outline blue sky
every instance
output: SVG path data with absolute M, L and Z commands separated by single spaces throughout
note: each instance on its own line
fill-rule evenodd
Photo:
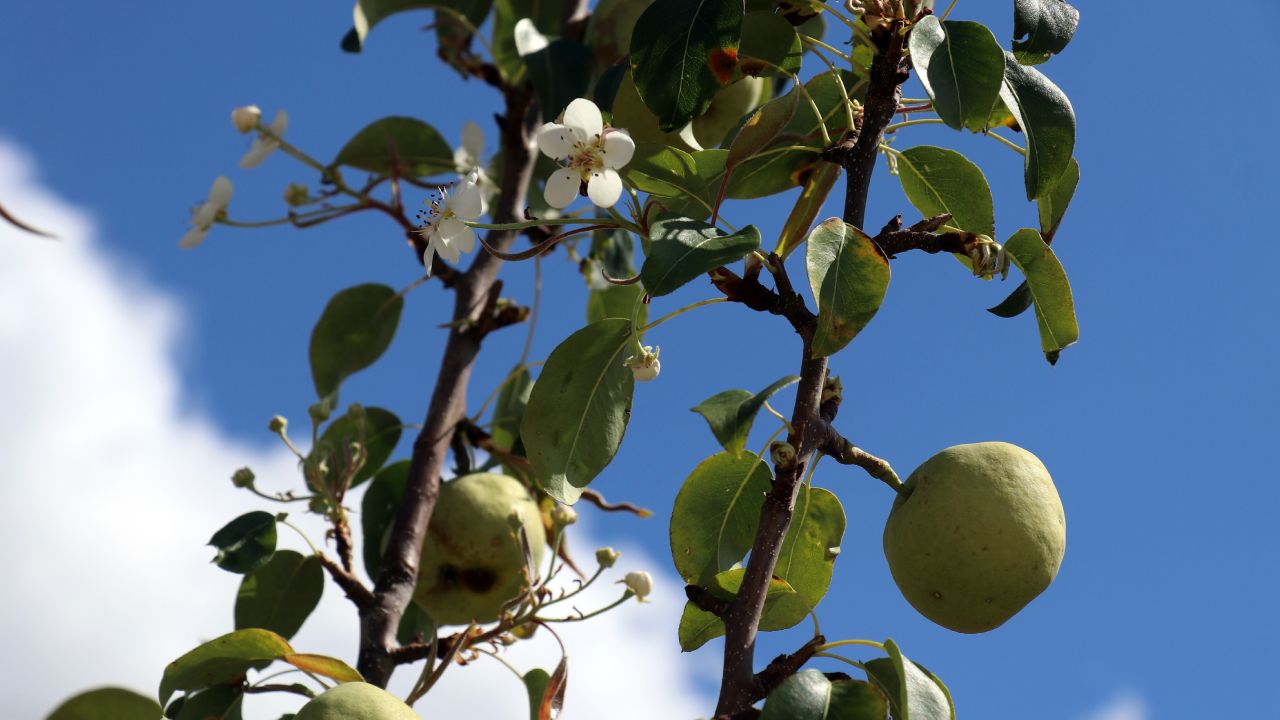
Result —
M 1085 176 L 1055 246 L 1073 282 L 1083 339 L 1052 369 L 1041 359 L 1032 318 L 1000 320 L 983 312 L 1013 286 L 974 281 L 950 258 L 908 254 L 895 262 L 888 299 L 872 324 L 833 364 L 848 393 L 838 425 L 852 440 L 907 472 L 941 447 L 1000 438 L 1034 450 L 1052 471 L 1066 507 L 1069 549 L 1057 583 L 1006 626 L 986 635 L 962 637 L 915 615 L 892 584 L 879 545 L 890 493 L 858 472 L 824 463 L 815 481 L 840 495 L 850 521 L 834 583 L 819 612 L 828 638 L 890 637 L 949 682 L 964 717 L 1082 720 L 1115 697 L 1139 709 L 1125 718 L 1277 717 L 1280 701 L 1262 694 L 1280 629 L 1274 619 L 1277 490 L 1268 457 L 1275 449 L 1274 326 L 1276 245 L 1266 240 L 1278 177 L 1271 134 L 1279 104 L 1265 82 L 1280 45 L 1268 32 L 1261 0 L 1233 4 L 1233 14 L 1208 16 L 1201 5 L 1179 0 L 1159 6 L 1079 2 L 1084 17 L 1077 40 L 1045 69 L 1073 100 L 1079 120 L 1077 154 Z M 248 141 L 229 127 L 229 109 L 249 102 L 290 111 L 289 140 L 325 158 L 368 121 L 390 114 L 420 115 L 456 143 L 465 119 L 480 121 L 491 139 L 496 98 L 478 82 L 464 83 L 434 60 L 434 40 L 408 15 L 378 27 L 362 55 L 344 55 L 336 44 L 350 24 L 349 4 L 290 2 L 140 3 L 130 7 L 25 3 L 6 11 L 0 41 L 7 111 L 0 113 L 0 139 L 33 157 L 43 186 L 87 215 L 122 284 L 148 288 L 178 306 L 176 393 L 185 414 L 205 418 L 233 448 L 258 457 L 272 450 L 263 424 L 276 412 L 302 421 L 313 396 L 305 358 L 311 324 L 334 291 L 363 281 L 407 286 L 420 271 L 393 225 L 363 216 L 308 231 L 215 229 L 196 252 L 176 249 L 188 215 L 220 173 L 236 181 L 235 218 L 274 217 L 286 183 L 312 177 L 281 156 L 250 172 L 235 166 Z M 591 532 L 628 540 L 667 563 L 665 516 L 684 476 L 717 446 L 690 406 L 727 387 L 759 388 L 797 368 L 799 350 L 783 321 L 718 305 L 666 324 L 648 339 L 663 348 L 660 380 L 640 387 L 624 450 L 596 485 L 608 496 L 652 507 L 657 518 L 594 524 Z M 384 360 L 349 383 L 344 399 L 391 408 L 407 421 L 420 421 L 435 374 L 448 296 L 432 283 L 411 294 L 398 339 Z M 1022 200 L 1020 159 L 989 140 L 926 128 L 907 128 L 896 145 L 940 144 L 962 150 L 983 166 L 995 192 L 1000 236 L 1034 223 L 1034 209 Z M 542 358 L 582 321 L 585 289 L 559 254 L 547 262 L 545 313 L 532 354 Z M 524 334 L 514 330 L 488 342 L 471 400 L 477 404 L 515 360 Z M 775 236 L 787 209 L 786 199 L 730 205 L 729 218 Z M 873 227 L 899 212 L 914 217 L 896 181 L 881 166 L 868 215 Z M 1010 4 L 961 0 L 954 17 L 984 20 L 1007 43 Z M 1210 682 L 1189 658 L 1230 659 L 1235 673 Z M 761 661 L 804 641 L 800 630 L 766 637 Z M 509 267 L 507 294 L 527 301 L 529 267 Z M 698 283 L 655 305 L 658 312 L 711 295 Z M 717 667 L 719 644 L 696 652 L 691 662 Z M 33 301 L 7 285 L 5 303 L 28 307 Z M 130 348 L 109 343 L 92 351 L 129 357 Z M 100 401 L 56 396 L 72 406 Z

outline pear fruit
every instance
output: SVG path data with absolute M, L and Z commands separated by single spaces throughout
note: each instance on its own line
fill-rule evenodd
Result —
M 504 604 L 520 595 L 527 587 L 526 558 L 515 528 L 523 526 L 535 563 L 540 564 L 545 551 L 546 535 L 537 503 L 523 484 L 510 476 L 488 473 L 476 473 L 443 483 L 426 533 L 414 599 L 438 625 L 481 624 L 497 620 Z
M 1035 455 L 1017 446 L 999 441 L 952 446 L 931 457 L 909 476 L 891 509 L 883 535 L 884 551 L 894 579 L 906 599 L 920 613 L 937 624 L 961 633 L 983 633 L 1003 624 L 1049 586 L 1057 574 L 1065 551 L 1065 517 L 1061 501 L 1047 469 Z
M 398 698 L 377 686 L 362 682 L 352 682 L 341 684 L 326 691 L 306 704 L 295 716 L 295 720 L 421 720 L 420 716 Z

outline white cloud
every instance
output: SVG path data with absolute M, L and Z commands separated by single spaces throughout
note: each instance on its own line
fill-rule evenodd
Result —
M 1146 702 L 1142 696 L 1132 691 L 1126 691 L 1116 695 L 1106 704 L 1086 716 L 1084 720 L 1148 720 L 1149 714 Z
M 260 504 L 229 485 L 229 472 L 246 463 L 254 468 L 264 486 L 284 487 L 295 470 L 291 456 L 231 441 L 205 417 L 185 407 L 182 384 L 174 362 L 182 309 L 97 245 L 93 219 L 41 187 L 29 157 L 0 142 L 0 201 L 27 221 L 60 235 L 60 242 L 35 238 L 0 223 L 0 363 L 0 453 L 6 474 L 0 487 L 0 546 L 6 550 L 0 594 L 0 637 L 4 637 L 6 686 L 22 690 L 0 694 L 0 717 L 41 718 L 66 695 L 96 685 L 121 685 L 151 693 L 165 664 L 200 641 L 230 631 L 232 600 L 239 578 L 209 566 L 208 535 L 225 521 Z M 694 657 L 679 655 L 673 631 L 682 601 L 675 577 L 655 572 L 659 586 L 650 605 L 630 604 L 593 622 L 565 626 L 563 636 L 571 652 L 567 713 L 576 718 L 694 717 L 708 712 L 711 700 L 696 687 Z M 452 669 L 419 708 L 426 717 L 470 716 L 521 719 L 528 715 L 523 687 L 498 663 L 485 659 L 471 667 Z M 324 602 L 293 642 L 300 650 L 351 657 L 356 637 L 355 618 L 342 595 L 329 585 Z M 545 636 L 512 651 L 511 658 L 522 669 L 555 665 L 555 642 Z M 666 563 L 626 547 L 618 569 L 661 569 Z M 246 717 L 277 717 L 256 697 Z M 183 228 L 177 226 L 156 251 L 173 251 Z M 593 546 L 579 535 L 577 555 L 589 563 Z M 404 670 L 393 686 L 403 689 L 414 679 Z M 601 583 L 603 596 L 614 597 L 618 587 Z

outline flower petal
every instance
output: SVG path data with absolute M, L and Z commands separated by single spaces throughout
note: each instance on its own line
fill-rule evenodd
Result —
M 592 203 L 601 208 L 611 207 L 617 203 L 623 190 L 623 185 L 620 175 L 614 170 L 609 167 L 599 171 L 593 172 L 588 182 L 587 193 Z
M 546 182 L 544 193 L 544 198 L 551 207 L 559 209 L 565 208 L 572 203 L 579 193 L 581 181 L 579 174 L 567 169 L 560 169 L 551 175 Z
M 522 18 L 514 25 L 514 42 L 519 56 L 523 57 L 545 49 L 549 43 L 548 38 L 541 34 L 530 18 Z
M 566 107 L 563 117 L 563 125 L 583 133 L 582 140 L 587 140 L 602 133 L 603 129 L 603 120 L 600 110 L 592 101 L 584 98 L 577 98 Z
M 635 143 L 625 130 L 611 129 L 604 134 L 603 141 L 603 152 L 604 166 L 615 169 L 625 166 L 634 155 Z
M 289 121 L 287 112 L 283 110 L 278 110 L 271 123 L 270 128 L 275 135 L 282 136 L 287 131 Z
M 207 227 L 191 227 L 183 236 L 179 242 L 179 247 L 186 249 L 194 248 L 204 242 L 208 229 Z
M 278 148 L 278 144 L 273 140 L 261 136 L 255 138 L 249 150 L 242 158 L 239 164 L 242 169 L 250 169 L 258 166 L 271 154 Z
M 463 229 L 457 236 L 452 239 L 451 243 L 455 246 L 463 253 L 470 253 L 475 249 L 476 243 L 476 235 L 474 229 L 468 226 L 462 225 Z
M 454 215 L 465 220 L 476 220 L 485 212 L 485 204 L 483 195 L 477 185 L 464 180 L 458 187 L 447 203 L 447 208 L 452 211 Z
M 572 153 L 575 140 L 574 132 L 563 125 L 555 123 L 546 123 L 538 130 L 537 139 L 539 149 L 546 155 L 554 159 L 561 160 L 567 158 Z
M 228 205 L 233 193 L 233 186 L 231 181 L 225 176 L 219 176 L 212 185 L 208 195 L 208 203 L 219 209 L 225 208 Z
M 432 242 L 430 237 L 428 237 L 427 247 L 424 251 L 423 258 L 423 262 L 428 276 L 430 275 L 436 250 L 436 246 L 434 242 Z
M 467 121 L 464 125 L 462 133 L 462 149 L 465 149 L 478 163 L 484 151 L 484 133 L 481 127 L 473 121 Z
M 451 264 L 456 264 L 460 261 L 461 253 L 460 248 L 455 244 L 448 241 L 442 238 L 437 247 L 437 251 L 442 259 Z

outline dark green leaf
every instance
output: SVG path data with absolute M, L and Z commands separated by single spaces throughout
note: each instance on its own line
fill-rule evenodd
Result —
M 889 657 L 870 660 L 865 664 L 869 679 L 884 691 L 889 699 L 893 720 L 954 720 L 954 712 L 949 696 L 927 670 L 906 658 L 892 639 L 885 641 L 885 647 Z
M 609 318 L 619 318 L 630 319 L 634 310 L 645 291 L 640 284 L 620 285 L 606 284 L 606 287 L 590 289 L 587 306 L 587 322 L 592 323 Z M 648 306 L 640 302 L 636 321 L 642 325 L 648 321 Z
M 1019 62 L 1028 65 L 1038 64 L 1061 52 L 1074 36 L 1079 22 L 1079 11 L 1063 0 L 1015 0 L 1013 51 Z
M 1034 229 L 1021 229 L 1005 243 L 1005 251 L 1024 274 L 1035 307 L 1041 338 L 1042 348 L 1052 363 L 1062 349 L 1076 342 L 1079 336 L 1072 293 L 1066 274 L 1055 255 Z
M 551 678 L 550 674 L 539 667 L 528 672 L 522 677 L 526 688 L 530 705 L 530 720 L 540 720 L 540 711 L 545 694 Z
M 219 637 L 201 645 L 166 666 L 159 690 L 159 700 L 165 705 L 175 690 L 197 690 L 216 685 L 229 683 L 263 661 L 280 659 L 293 652 L 288 642 L 277 634 L 264 629 L 242 629 Z
M 841 679 L 832 682 L 831 700 L 827 716 L 827 720 L 885 720 L 889 715 L 889 703 L 884 694 L 871 683 L 852 679 Z
M 475 0 L 357 0 L 354 11 L 354 27 L 343 40 L 342 47 L 349 52 L 360 52 L 368 33 L 376 25 L 386 18 L 397 13 L 410 10 L 438 9 L 442 8 L 469 15 L 476 26 L 482 24 L 489 2 L 480 3 Z M 483 5 L 484 13 L 476 17 L 477 11 L 476 5 Z
M 654 0 L 599 0 L 592 11 L 586 36 L 592 48 L 596 67 L 603 67 L 615 64 L 624 59 L 630 51 L 632 32 L 637 20 Z
M 314 384 L 320 397 L 324 398 L 334 393 L 345 378 L 375 362 L 389 346 L 395 334 L 403 305 L 403 299 L 392 288 L 377 284 L 364 284 L 340 291 L 329 302 L 312 332 L 310 343 L 310 360 Z
M 873 318 L 886 294 L 890 278 L 889 262 L 877 245 L 866 233 L 845 223 L 839 218 L 831 218 L 819 225 L 809 236 L 806 259 L 806 264 L 810 286 L 818 306 L 818 317 L 811 348 L 813 357 L 827 357 L 845 347 Z
M 226 525 L 214 534 L 208 543 L 218 551 L 214 561 L 219 567 L 233 573 L 244 574 L 254 571 L 267 563 L 275 551 L 277 539 L 276 517 L 269 512 L 255 511 L 240 516 Z
M 673 560 L 677 570 L 686 583 L 708 584 L 713 576 L 740 562 L 752 546 L 765 494 L 770 489 L 772 473 L 761 457 L 750 451 L 737 456 L 729 453 L 718 453 L 700 463 L 685 481 L 676 497 L 671 515 L 670 540 Z
M 123 688 L 100 688 L 81 693 L 66 700 L 49 715 L 45 720 L 160 720 L 162 708 L 155 700 Z
M 796 673 L 782 682 L 767 698 L 760 716 L 760 720 L 826 720 L 829 706 L 832 699 L 832 682 L 818 669 L 806 669 Z
M 591 79 L 591 53 L 584 45 L 565 39 L 554 39 L 545 48 L 525 56 L 523 60 L 528 70 L 528 76 L 537 93 L 541 115 L 545 123 L 555 121 L 571 101 L 585 95 Z
M 992 196 L 986 179 L 980 168 L 956 151 L 932 146 L 921 146 L 908 149 L 900 154 L 898 164 L 900 181 L 910 202 L 927 218 L 942 213 L 953 214 L 951 225 L 962 230 L 994 238 L 995 226 Z
M 593 230 L 589 253 L 589 257 L 597 261 L 610 276 L 616 278 L 626 278 L 635 274 L 633 259 L 635 242 L 631 234 L 622 229 Z
M 340 683 L 363 681 L 363 677 L 355 670 L 339 659 L 321 655 L 302 653 L 291 653 L 279 658 L 284 661 L 308 673 L 319 675 L 336 680 Z
M 1080 169 L 1076 159 L 1072 158 L 1065 173 L 1057 182 L 1052 191 L 1045 196 L 1037 200 L 1037 205 L 1042 235 L 1047 243 L 1051 243 L 1073 198 L 1080 176 Z
M 361 408 L 352 406 L 347 413 L 333 421 L 325 430 L 312 454 L 317 457 L 323 458 L 328 469 L 327 479 L 332 487 L 336 487 L 344 475 L 351 473 L 355 458 L 350 445 L 357 442 L 364 450 L 365 458 L 363 463 L 351 478 L 350 487 L 355 487 L 372 477 L 385 463 L 399 442 L 402 430 L 402 424 L 399 418 L 387 410 L 375 407 Z
M 911 58 L 921 82 L 932 99 L 935 111 L 946 124 L 955 129 L 967 128 L 976 132 L 984 130 L 1001 87 L 1004 75 L 1004 53 L 992 32 L 980 23 L 964 21 L 940 21 L 930 14 L 913 26 L 910 36 Z
M 244 693 L 240 687 L 231 685 L 219 685 L 185 696 L 175 720 L 241 720 L 241 712 Z
M 435 29 L 438 46 L 437 55 L 448 64 L 456 69 L 464 78 L 468 77 L 467 66 L 471 59 L 470 48 L 473 30 L 483 24 L 493 4 L 493 0 L 450 0 L 451 9 L 437 9 L 435 13 Z
M 613 101 L 612 110 L 613 116 L 612 125 L 626 129 L 638 146 L 647 143 L 653 146 L 652 152 L 664 147 L 670 147 L 687 153 L 697 151 L 700 147 L 692 136 L 692 126 L 686 126 L 674 131 L 667 132 L 660 129 L 658 119 L 643 102 L 635 85 L 633 72 L 628 68 L 620 82 Z M 634 157 L 628 165 L 620 170 L 626 177 L 628 167 L 635 163 Z
M 1019 315 L 1032 305 L 1032 296 L 1028 284 L 1024 281 L 1003 301 L 994 307 L 988 308 L 988 312 L 1004 318 L 1011 318 Z
M 649 252 L 641 268 L 641 279 L 647 291 L 654 297 L 668 294 L 716 267 L 738 260 L 760 247 L 761 238 L 756 226 L 748 226 L 731 235 L 727 235 L 717 228 L 689 218 L 671 218 L 651 224 Z
M 259 628 L 270 630 L 287 639 L 292 637 L 319 603 L 324 590 L 324 574 L 319 558 L 313 555 L 305 557 L 291 550 L 284 550 L 276 553 L 270 561 L 243 579 L 236 598 L 234 613 L 236 629 Z
M 363 544 L 362 555 L 367 575 L 372 579 L 377 578 L 387 532 L 393 523 L 406 487 L 410 462 L 406 460 L 387 466 L 378 472 L 365 492 L 361 507 L 361 520 Z
M 743 19 L 739 52 L 739 68 L 743 74 L 754 76 L 775 76 L 788 77 L 800 71 L 804 48 L 794 26 L 780 15 L 769 11 L 748 12 Z
M 694 407 L 692 411 L 702 415 L 707 422 L 716 438 L 727 451 L 736 456 L 741 454 L 755 418 L 767 400 L 776 392 L 789 385 L 798 381 L 798 376 L 787 376 L 775 382 L 757 394 L 741 389 L 724 391 L 706 400 Z
M 1025 161 L 1025 181 L 1028 199 L 1034 200 L 1049 194 L 1065 173 L 1072 159 L 1075 141 L 1076 125 L 1074 111 L 1068 97 L 1045 76 L 1034 68 L 1023 66 L 1010 54 L 1006 54 L 1005 80 L 1001 92 L 1002 99 L 1019 124 L 1027 138 L 1028 146 Z
M 521 426 L 521 435 L 538 481 L 553 498 L 568 504 L 576 502 L 582 490 L 611 461 L 621 442 L 629 418 L 635 379 L 632 372 L 624 363 L 635 350 L 636 340 L 632 335 L 630 320 L 607 319 L 592 324 L 576 332 L 559 345 L 548 358 L 532 390 Z
M 417 119 L 409 117 L 391 116 L 376 121 L 365 127 L 343 146 L 332 165 L 344 165 L 377 174 L 413 177 L 424 177 L 456 172 L 452 148 L 433 127 Z
M 527 367 L 521 365 L 513 369 L 504 380 L 495 404 L 491 424 L 491 434 L 495 447 L 507 452 L 513 449 L 519 436 L 519 430 L 533 385 L 533 379 Z
M 734 79 L 743 18 L 742 0 L 656 0 L 636 21 L 631 42 L 631 56 L 636 87 L 641 98 L 658 119 L 660 128 L 665 131 L 677 130 L 704 112 L 719 89 Z
M 842 173 L 840 166 L 832 163 L 819 163 L 804 181 L 801 193 L 784 224 L 775 253 L 784 259 L 804 242 L 817 216 Z

